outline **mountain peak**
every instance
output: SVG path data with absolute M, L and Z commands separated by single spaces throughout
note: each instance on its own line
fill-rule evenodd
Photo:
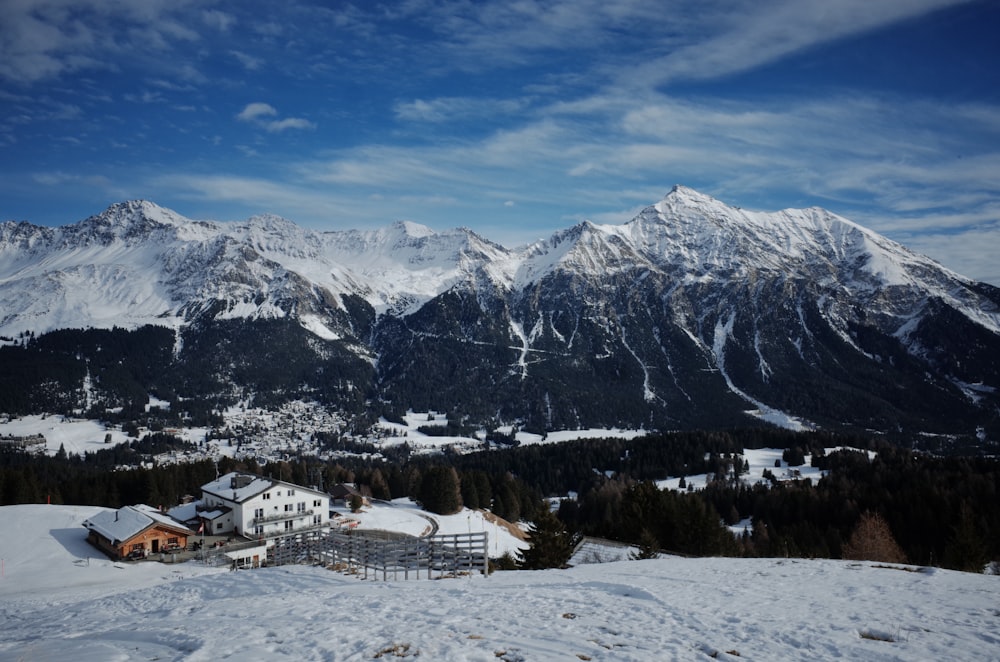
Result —
M 188 219 L 146 200 L 131 200 L 113 204 L 99 214 L 90 217 L 73 226 L 67 226 L 68 237 L 90 237 L 86 241 L 97 241 L 103 243 L 118 241 L 129 241 L 143 238 L 156 231 L 168 228 L 181 228 L 191 223 Z
M 111 205 L 103 212 L 91 219 L 101 219 L 106 223 L 119 225 L 138 219 L 143 219 L 167 225 L 182 225 L 188 221 L 173 211 L 162 207 L 148 200 L 138 199 L 115 203 Z
M 689 187 L 682 185 L 675 185 L 655 207 L 662 212 L 666 208 L 689 207 L 704 207 L 709 206 L 723 208 L 729 208 L 729 206 L 715 198 Z
M 417 239 L 432 236 L 436 234 L 434 230 L 424 225 L 408 220 L 398 220 L 392 224 L 391 228 L 402 233 L 408 237 Z

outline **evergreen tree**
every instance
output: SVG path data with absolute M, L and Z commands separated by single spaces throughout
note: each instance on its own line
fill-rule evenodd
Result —
M 431 512 L 444 515 L 454 514 L 460 511 L 463 505 L 460 487 L 460 482 L 456 470 L 452 467 L 430 467 L 421 477 L 418 499 L 423 508 Z
M 634 560 L 654 559 L 658 558 L 660 549 L 659 542 L 655 535 L 647 529 L 643 529 L 639 541 L 639 550 L 630 554 L 630 558 Z
M 982 572 L 989 560 L 987 548 L 974 522 L 971 508 L 963 502 L 959 522 L 955 525 L 954 533 L 945 549 L 944 562 L 946 567 L 969 572 Z
M 571 535 L 561 521 L 550 510 L 542 510 L 537 516 L 529 531 L 530 548 L 518 553 L 520 568 L 527 569 L 562 568 L 566 566 L 578 541 L 577 536 Z

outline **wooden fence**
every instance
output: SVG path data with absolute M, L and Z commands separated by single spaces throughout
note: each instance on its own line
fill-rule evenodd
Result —
M 451 577 L 480 572 L 488 575 L 488 536 L 486 532 L 440 535 L 419 538 L 395 535 L 370 535 L 366 532 L 341 532 L 325 529 L 313 529 L 297 533 L 293 532 L 271 539 L 267 562 L 271 565 L 283 565 L 296 563 L 321 564 L 336 570 L 359 575 L 366 579 L 390 580 Z

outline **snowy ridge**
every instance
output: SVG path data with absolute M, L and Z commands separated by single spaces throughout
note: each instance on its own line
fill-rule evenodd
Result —
M 924 257 L 832 213 L 817 208 L 766 213 L 740 210 L 680 185 L 625 225 L 599 225 L 586 222 L 513 252 L 463 229 L 439 233 L 405 220 L 375 231 L 314 232 L 274 215 L 258 215 L 241 223 L 195 222 L 145 200 L 120 203 L 77 224 L 52 229 L 11 222 L 0 224 L 0 335 L 74 327 L 137 326 L 150 323 L 166 324 L 214 299 L 227 302 L 225 315 L 233 317 L 283 316 L 294 312 L 282 299 L 315 298 L 320 291 L 337 303 L 346 294 L 360 294 L 379 312 L 407 314 L 454 285 L 482 278 L 502 289 L 521 289 L 556 272 L 569 272 L 591 279 L 625 271 L 650 270 L 666 273 L 688 283 L 751 277 L 761 272 L 780 273 L 828 285 L 837 284 L 863 297 L 886 287 L 914 292 L 886 310 L 909 321 L 928 297 L 944 300 L 980 325 L 1000 334 L 1000 312 L 967 289 L 970 282 Z M 307 305 L 308 325 L 322 336 L 338 335 L 318 321 L 323 315 Z
M 347 294 L 361 295 L 378 310 L 410 311 L 487 263 L 504 257 L 507 251 L 465 229 L 439 234 L 411 222 L 400 222 L 379 231 L 312 232 L 276 215 L 260 215 L 241 223 L 194 222 L 144 200 L 115 204 L 105 212 L 74 225 L 51 229 L 23 223 L 0 223 L 0 336 L 31 330 L 38 334 L 52 329 L 119 326 L 128 328 L 149 324 L 174 325 L 185 322 L 190 312 L 209 308 L 214 300 L 225 303 L 220 318 L 281 317 L 298 312 L 306 327 L 326 339 L 340 335 L 323 321 L 321 308 Z

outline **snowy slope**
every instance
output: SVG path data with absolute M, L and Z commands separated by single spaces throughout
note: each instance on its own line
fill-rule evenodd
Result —
M 274 215 L 256 216 L 243 223 L 194 222 L 145 200 L 117 203 L 101 214 L 72 225 L 51 229 L 23 223 L 0 223 L 0 335 L 13 335 L 30 330 L 38 334 L 54 329 L 117 326 L 130 328 L 146 324 L 177 326 L 219 301 L 224 305 L 219 317 L 273 318 L 294 315 L 323 338 L 338 335 L 319 319 L 325 306 L 340 307 L 340 297 L 347 294 L 363 296 L 376 310 L 404 311 L 421 304 L 484 264 L 504 257 L 506 250 L 464 229 L 438 234 L 414 223 L 400 222 L 378 231 L 312 232 Z
M 846 426 L 864 430 L 997 436 L 995 412 L 1000 385 L 1000 289 L 970 281 L 844 218 L 818 208 L 772 212 L 746 211 L 679 185 L 624 225 L 579 224 L 529 246 L 510 251 L 463 228 L 440 233 L 408 221 L 371 231 L 315 232 L 268 214 L 237 223 L 192 222 L 146 201 L 127 202 L 73 225 L 45 229 L 25 223 L 0 223 L 0 338 L 17 343 L 19 334 L 65 328 L 159 325 L 175 329 L 174 359 L 205 364 L 220 393 L 246 388 L 245 374 L 282 375 L 289 362 L 262 350 L 295 346 L 297 358 L 312 353 L 270 397 L 313 397 L 318 390 L 346 404 L 356 403 L 349 389 L 368 390 L 399 408 L 461 410 L 481 422 L 498 414 L 502 424 L 521 422 L 533 430 L 629 427 L 668 429 L 745 425 L 753 419 L 795 429 Z M 173 390 L 187 390 L 188 380 L 160 368 Z M 330 374 L 350 379 L 333 395 Z M 240 348 L 260 341 L 260 349 L 237 357 Z M 243 320 L 282 320 L 290 323 L 242 324 Z M 39 400 L 45 384 L 36 384 L 29 399 Z M 242 362 L 258 362 L 237 376 Z M 106 398 L 121 405 L 120 393 Z
M 0 659 L 100 661 L 146 659 L 173 660 L 360 660 L 409 658 L 437 660 L 739 660 L 1000 660 L 1000 637 L 996 636 L 1000 578 L 938 570 L 913 572 L 866 563 L 779 559 L 667 559 L 588 565 L 562 571 L 504 572 L 489 577 L 369 583 L 317 568 L 293 566 L 232 573 L 214 571 L 189 563 L 171 567 L 152 563 L 114 565 L 88 550 L 81 521 L 95 509 L 63 506 L 11 506 L 0 508 L 0 526 L 19 535 L 4 537 L 4 575 L 0 581 Z

